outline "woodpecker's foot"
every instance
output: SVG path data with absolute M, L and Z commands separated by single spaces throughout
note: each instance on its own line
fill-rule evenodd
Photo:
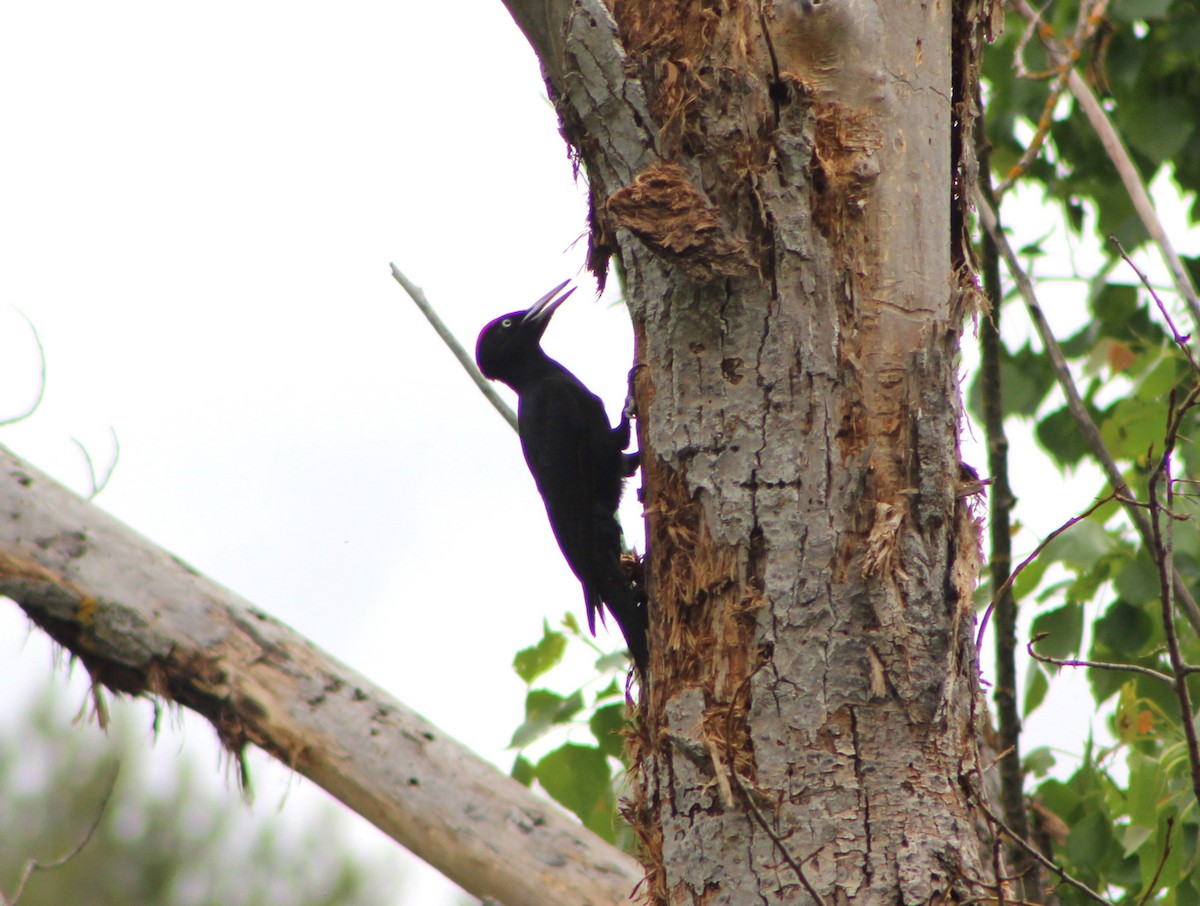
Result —
M 627 380 L 627 395 L 622 412 L 623 418 L 628 419 L 633 419 L 638 417 L 637 409 L 634 391 L 635 376 L 639 369 L 646 366 L 642 363 L 635 363 L 628 373 Z

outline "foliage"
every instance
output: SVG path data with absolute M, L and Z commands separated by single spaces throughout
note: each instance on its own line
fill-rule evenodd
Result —
M 1096 259 L 1089 271 L 1075 265 L 1071 280 L 1086 309 L 1079 332 L 1059 340 L 1079 391 L 1107 451 L 1137 500 L 1173 509 L 1159 514 L 1166 534 L 1155 543 L 1134 532 L 1129 513 L 1114 501 L 1060 534 L 1018 577 L 1012 588 L 1021 607 L 1032 614 L 1031 636 L 1041 657 L 1090 663 L 1078 668 L 1034 661 L 1028 667 L 1023 703 L 1026 716 L 1041 706 L 1060 669 L 1084 669 L 1114 741 L 1111 745 L 1088 744 L 1080 763 L 1064 779 L 1050 774 L 1056 757 L 1045 748 L 1030 752 L 1024 762 L 1038 844 L 1070 875 L 1114 901 L 1200 904 L 1200 822 L 1180 700 L 1169 679 L 1174 676 L 1159 568 L 1172 563 L 1193 595 L 1200 593 L 1200 534 L 1196 530 L 1198 413 L 1180 408 L 1200 379 L 1185 337 L 1178 341 L 1167 315 L 1183 335 L 1197 330 L 1178 294 L 1164 289 L 1162 309 L 1121 258 L 1113 237 L 1140 260 L 1154 260 L 1156 253 L 1107 152 L 1075 100 L 1067 92 L 1054 104 L 1045 151 L 1016 183 L 1039 190 L 1046 205 L 1061 210 L 1069 244 Z M 1200 188 L 1200 4 L 1193 0 L 1121 0 L 1111 3 L 1081 54 L 1081 67 L 1147 183 L 1165 171 L 1185 196 Z M 1054 64 L 1025 19 L 1011 13 L 1005 34 L 985 57 L 986 121 L 993 173 L 1003 176 L 1018 162 L 1046 107 L 1051 81 L 1016 77 L 1013 62 L 1020 57 L 1028 69 L 1053 71 Z M 1041 343 L 1019 329 L 1002 354 L 1003 411 L 1016 427 L 1029 426 L 1055 468 L 1071 472 L 1096 466 L 1097 454 L 1066 405 Z M 1031 230 L 1009 217 L 1029 270 L 1041 269 L 1063 237 L 1050 238 L 1044 216 Z M 1056 1 L 1043 10 L 1044 24 L 1065 41 L 1096 7 Z M 1182 661 L 1200 664 L 1199 628 L 1180 618 L 1175 621 Z M 1035 280 L 1039 300 L 1063 299 L 1063 285 Z M 1066 904 L 1089 901 L 1080 889 L 1063 885 L 1056 892 Z M 1004 321 L 1028 322 L 1012 296 L 1005 300 Z M 979 417 L 983 388 L 975 385 L 968 402 Z M 1171 498 L 1162 455 L 1171 449 Z M 1113 489 L 1098 478 L 1094 494 L 1101 499 Z M 1194 703 L 1200 679 L 1192 674 L 1187 680 Z M 1184 259 L 1194 279 L 1200 274 L 1200 261 Z M 1113 665 L 1134 665 L 1148 672 L 1113 669 Z M 1189 222 L 1199 215 L 1192 195 Z
M 527 685 L 524 721 L 513 734 L 511 746 L 519 751 L 511 775 L 528 787 L 535 781 L 557 802 L 575 814 L 584 825 L 606 840 L 626 847 L 630 846 L 630 832 L 615 810 L 625 770 L 623 735 L 627 720 L 627 706 L 616 676 L 624 671 L 627 661 L 623 654 L 601 654 L 570 613 L 564 616 L 562 630 L 553 630 L 544 622 L 542 639 L 516 654 L 513 667 Z M 533 684 L 562 662 L 570 642 L 585 645 L 600 654 L 595 666 L 599 678 L 564 695 Z M 534 760 L 526 751 L 537 744 L 558 744 Z M 607 679 L 607 683 L 596 692 L 589 689 Z
M 48 686 L 0 735 L 0 891 L 11 898 L 27 861 L 51 862 L 72 852 L 85 840 L 89 826 L 96 825 L 91 838 L 61 866 L 32 873 L 19 900 L 21 906 L 52 904 L 197 906 L 243 904 L 336 904 L 365 906 L 395 902 L 391 873 L 355 855 L 330 815 L 311 815 L 300 821 L 278 814 L 253 819 L 235 793 L 223 797 L 204 783 L 191 759 L 181 753 L 169 778 L 151 776 L 143 722 L 134 723 L 134 705 L 116 701 L 107 738 L 89 726 L 69 726 L 70 717 Z M 113 794 L 101 812 L 101 803 L 112 782 L 114 766 L 119 766 Z

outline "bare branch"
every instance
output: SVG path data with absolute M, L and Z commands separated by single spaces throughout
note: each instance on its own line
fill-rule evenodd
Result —
M 518 428 L 516 414 L 479 370 L 470 354 L 461 344 L 438 315 L 425 296 L 422 290 L 414 284 L 392 263 L 390 265 L 393 277 L 405 290 L 480 390 L 497 411 L 505 418 L 514 431 Z
M 1174 679 L 1170 675 L 1145 667 L 1138 665 L 1105 662 L 1077 659 L 1061 659 L 1039 654 L 1032 649 L 1036 643 L 1050 634 L 1040 633 L 1027 643 L 1027 651 L 1031 658 L 1040 662 L 1051 664 L 1056 666 L 1083 667 L 1105 670 L 1120 671 L 1141 674 L 1170 685 L 1174 685 Z
M 1114 906 L 1114 904 L 1068 873 L 1056 863 L 1045 856 L 1036 848 L 1023 838 L 1016 834 L 976 796 L 976 804 L 993 823 L 998 827 L 1020 848 L 1039 864 L 1059 877 L 1067 884 L 1102 906 Z
M 1190 692 L 1187 681 L 1188 676 L 1177 633 L 1174 602 L 1174 519 L 1162 520 L 1164 509 L 1158 499 L 1158 487 L 1163 486 L 1167 513 L 1173 512 L 1174 494 L 1171 472 L 1171 458 L 1178 436 L 1180 417 L 1194 406 L 1200 389 L 1198 385 L 1193 387 L 1183 405 L 1176 410 L 1174 392 L 1171 396 L 1172 417 L 1169 422 L 1164 451 L 1150 477 L 1148 491 L 1155 557 L 1160 587 L 1160 600 L 1168 652 L 1174 674 L 1172 685 L 1179 704 L 1181 721 L 1188 753 L 1194 798 L 1200 803 L 1200 741 L 1197 737 Z

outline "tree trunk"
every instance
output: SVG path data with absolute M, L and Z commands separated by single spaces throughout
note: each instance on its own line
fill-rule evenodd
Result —
M 638 339 L 635 386 L 645 487 L 651 662 L 634 750 L 639 789 L 628 815 L 644 844 L 652 897 L 660 903 L 921 902 L 982 895 L 972 884 L 987 876 L 970 801 L 979 785 L 976 728 L 981 711 L 972 628 L 979 541 L 959 463 L 958 343 L 974 287 L 965 250 L 963 187 L 972 179 L 969 104 L 984 23 L 966 5 L 878 4 L 865 0 L 783 2 L 584 0 L 571 4 L 510 0 L 509 7 L 539 53 L 564 129 L 586 172 L 592 201 L 591 264 L 602 281 L 610 257 L 619 267 Z

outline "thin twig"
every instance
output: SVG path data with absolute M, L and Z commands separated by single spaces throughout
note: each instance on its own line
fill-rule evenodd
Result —
M 769 837 L 786 862 L 792 869 L 808 893 L 819 906 L 826 906 L 825 900 L 807 878 L 802 867 L 802 862 L 813 858 L 821 851 L 819 849 L 803 860 L 798 861 L 794 858 L 761 812 L 737 771 L 730 765 L 729 774 L 741 793 L 744 800 L 760 826 Z
M 15 416 L 0 420 L 0 427 L 11 425 L 19 422 L 33 415 L 40 406 L 44 398 L 46 386 L 46 377 L 47 369 L 45 351 L 36 327 L 30 318 L 17 308 L 13 309 L 26 321 L 33 335 L 39 356 L 39 381 L 38 390 L 35 400 L 27 410 Z
M 1170 685 L 1174 685 L 1174 678 L 1168 674 L 1138 665 L 1105 662 L 1077 659 L 1061 659 L 1039 654 L 1032 649 L 1035 644 L 1051 633 L 1044 632 L 1038 634 L 1027 643 L 1027 651 L 1034 660 L 1062 667 L 1084 667 L 1104 670 L 1121 671 L 1141 674 Z
M 394 278 L 405 290 L 483 394 L 493 406 L 506 420 L 514 431 L 518 430 L 517 416 L 510 406 L 505 402 L 479 370 L 470 354 L 461 344 L 437 314 L 421 289 L 411 282 L 392 262 L 390 266 Z
M 22 896 L 25 887 L 34 871 L 52 869 L 62 866 L 79 854 L 88 844 L 100 824 L 115 788 L 119 770 L 119 761 L 114 766 L 92 822 L 83 836 L 74 847 L 61 857 L 47 862 L 31 859 L 26 861 L 15 891 L 10 897 L 0 890 L 0 903 L 4 906 L 14 906 Z
M 1038 156 L 1053 124 L 1053 113 L 1063 92 L 1068 86 L 1071 74 L 1084 46 L 1091 38 L 1102 21 L 1107 5 L 1107 0 L 1097 0 L 1090 4 L 1086 2 L 1079 4 L 1075 33 L 1067 43 L 1067 49 L 1055 55 L 1055 68 L 1049 72 L 1041 74 L 1030 73 L 1024 66 L 1023 51 L 1031 35 L 1041 29 L 1040 19 L 1031 19 L 1026 32 L 1018 46 L 1015 65 L 1019 75 L 1028 78 L 1047 78 L 1054 74 L 1054 82 L 1048 94 L 1034 135 L 1018 162 L 1004 179 L 995 189 L 995 195 L 999 196 L 1008 190 L 1017 178 L 1024 174 L 1034 159 Z
M 1173 340 L 1186 357 L 1194 372 L 1200 372 L 1200 368 L 1190 348 L 1190 335 L 1182 334 L 1176 326 L 1165 304 L 1151 284 L 1147 276 L 1135 263 L 1127 253 L 1118 239 L 1114 236 L 1109 236 L 1109 240 L 1117 250 L 1120 256 L 1134 272 L 1153 299 L 1171 332 Z
M 1181 722 L 1188 754 L 1194 798 L 1200 803 L 1200 741 L 1197 736 L 1186 669 L 1177 633 L 1174 602 L 1174 519 L 1162 520 L 1163 507 L 1158 503 L 1158 485 L 1162 484 L 1166 499 L 1166 512 L 1173 512 L 1174 495 L 1171 474 L 1171 459 L 1180 422 L 1176 415 L 1174 391 L 1171 395 L 1172 417 L 1169 422 L 1163 453 L 1149 478 L 1148 494 L 1156 564 L 1159 577 L 1162 615 L 1168 652 L 1174 675 L 1173 686 L 1180 708 Z M 1186 413 L 1195 403 L 1200 387 L 1193 387 L 1183 406 L 1179 407 L 1178 414 Z
M 977 652 L 981 651 L 982 644 L 990 616 L 1001 597 L 1011 586 L 1023 570 L 1039 557 L 1046 547 L 1064 532 L 1079 522 L 1087 518 L 1102 506 L 1118 498 L 1114 491 L 1096 502 L 1085 511 L 1071 518 L 1050 533 L 1010 574 L 1001 586 L 996 590 L 981 619 L 976 642 Z
M 748 687 L 754 676 L 755 671 L 744 678 L 738 688 L 731 697 L 725 716 L 725 730 L 726 764 L 729 777 L 734 781 L 742 798 L 760 826 L 769 837 L 786 862 L 791 867 L 804 888 L 819 906 L 826 906 L 825 900 L 808 879 L 802 868 L 803 863 L 816 857 L 823 847 L 819 848 L 805 858 L 796 860 L 770 825 L 754 800 L 752 793 L 746 786 L 738 772 L 733 747 L 734 730 L 733 725 L 735 705 L 739 697 Z M 719 767 L 719 760 L 713 755 L 714 768 Z
M 1166 832 L 1163 850 L 1154 875 L 1143 896 L 1138 902 L 1137 906 L 1145 906 L 1156 890 L 1160 876 L 1171 851 L 1171 845 L 1170 841 L 1175 820 L 1174 816 L 1169 816 L 1166 820 Z
M 1102 906 L 1115 906 L 1112 902 L 1106 899 L 1082 882 L 1076 879 L 1054 862 L 1043 855 L 1040 851 L 1014 832 L 976 796 L 976 806 L 1020 848 L 1024 851 L 1035 861 L 1061 878 L 1063 882 L 1079 891 Z
M 1093 456 L 1101 467 L 1116 496 L 1125 506 L 1130 519 L 1147 548 L 1153 548 L 1153 531 L 1150 521 L 1140 508 L 1120 469 L 1106 447 L 1098 428 L 1088 412 L 1071 375 L 1064 355 L 1044 316 L 1030 280 L 1022 268 L 1006 236 L 999 226 L 996 214 L 977 187 L 974 194 L 974 200 L 983 225 L 995 242 L 1021 295 L 1054 370 L 1057 380 L 1067 399 L 1067 406 Z M 1200 609 L 1186 583 L 1176 569 L 1172 573 L 1175 594 L 1182 609 L 1195 630 L 1200 634 Z

